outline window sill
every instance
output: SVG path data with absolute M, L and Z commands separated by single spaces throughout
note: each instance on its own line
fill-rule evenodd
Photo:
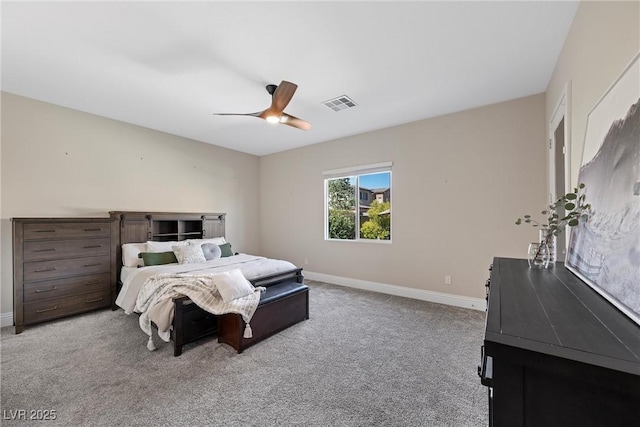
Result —
M 325 238 L 324 240 L 328 242 L 344 242 L 359 243 L 380 244 L 391 244 L 393 240 L 371 239 L 329 239 Z

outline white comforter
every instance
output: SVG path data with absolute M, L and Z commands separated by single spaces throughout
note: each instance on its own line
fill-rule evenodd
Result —
M 188 296 L 202 308 L 214 314 L 221 314 L 231 312 L 241 314 L 246 323 L 245 338 L 252 337 L 249 322 L 260 300 L 260 287 L 249 296 L 224 303 L 217 289 L 210 278 L 212 274 L 239 268 L 247 280 L 296 269 L 290 262 L 243 254 L 232 256 L 197 264 L 173 264 L 140 268 L 128 274 L 115 303 L 129 314 L 135 311 L 141 314 L 139 321 L 140 327 L 150 337 L 147 346 L 149 350 L 154 350 L 151 325 L 152 320 L 158 327 L 158 336 L 167 343 L 170 337 L 169 329 L 174 313 L 171 298 L 182 295 Z
M 268 275 L 295 269 L 295 265 L 287 261 L 279 260 L 244 254 L 221 258 L 203 263 L 191 264 L 172 264 L 139 268 L 135 271 L 128 275 L 118 295 L 116 302 L 127 314 L 134 312 L 138 295 L 146 281 L 154 275 L 163 274 L 202 275 L 227 271 L 239 268 L 245 277 L 249 280 Z

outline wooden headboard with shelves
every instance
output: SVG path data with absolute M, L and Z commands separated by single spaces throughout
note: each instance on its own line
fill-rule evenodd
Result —
M 115 238 L 116 254 L 116 264 L 115 269 L 118 275 L 118 282 L 120 282 L 120 274 L 122 266 L 122 245 L 128 243 L 143 243 L 147 241 L 177 241 L 191 239 L 225 237 L 225 213 L 200 213 L 166 212 L 120 211 L 109 211 L 111 220 L 117 224 L 117 230 Z

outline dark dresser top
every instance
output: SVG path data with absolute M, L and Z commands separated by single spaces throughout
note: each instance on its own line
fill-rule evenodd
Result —
M 633 321 L 558 262 L 553 269 L 530 269 L 525 259 L 495 258 L 492 269 L 486 323 L 485 344 L 493 343 L 515 347 L 612 369 L 640 376 L 640 326 Z

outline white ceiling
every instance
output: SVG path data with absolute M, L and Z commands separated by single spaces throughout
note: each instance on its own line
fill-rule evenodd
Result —
M 2 87 L 4 91 L 256 155 L 262 155 L 525 96 L 545 91 L 577 8 L 578 2 L 558 1 L 436 2 L 430 1 L 394 2 L 268 2 L 2 2 Z M 307 132 L 283 125 L 274 125 L 253 117 L 213 116 L 214 112 L 259 112 L 270 105 L 270 97 L 264 85 L 285 79 L 300 85 L 285 112 L 312 122 L 313 128 Z M 335 112 L 323 105 L 323 101 L 346 94 L 358 104 L 356 108 Z

